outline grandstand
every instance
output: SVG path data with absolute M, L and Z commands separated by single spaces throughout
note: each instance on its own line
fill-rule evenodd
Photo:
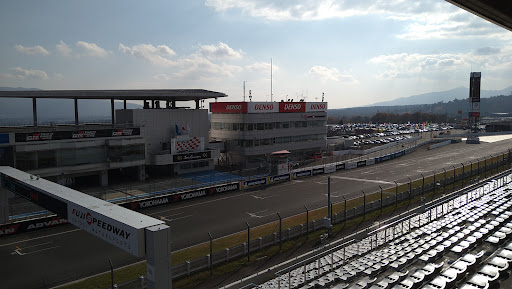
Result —
M 305 259 L 298 261 L 276 273 L 275 277 L 262 284 L 232 285 L 225 288 L 273 288 L 280 289 L 302 288 L 365 289 L 384 289 L 388 288 L 401 289 L 423 288 L 428 289 L 461 288 L 465 289 L 494 288 L 510 288 L 508 268 L 512 260 L 512 178 L 511 169 L 491 179 L 465 188 L 404 213 L 390 220 L 365 229 L 325 246 L 323 250 Z

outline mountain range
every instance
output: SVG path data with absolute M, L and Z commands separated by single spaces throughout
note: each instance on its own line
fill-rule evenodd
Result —
M 415 95 L 412 96 L 399 98 L 389 101 L 375 103 L 367 106 L 387 106 L 408 105 L 431 104 L 442 102 L 447 102 L 452 101 L 456 99 L 468 99 L 469 95 L 469 88 L 465 87 L 460 87 L 445 91 L 427 93 Z M 501 90 L 481 90 L 480 94 L 482 98 L 488 98 L 493 96 L 506 95 L 512 95 L 512 86 L 510 86 Z
M 330 117 L 351 116 L 371 116 L 379 112 L 401 113 L 421 111 L 431 113 L 455 115 L 461 110 L 466 114 L 469 106 L 467 101 L 469 88 L 459 87 L 446 91 L 434 92 L 410 96 L 389 101 L 376 103 L 367 106 L 341 109 L 329 109 L 328 113 Z M 12 98 L 0 98 L 0 125 L 17 125 L 30 124 L 32 120 L 32 99 Z M 37 105 L 38 109 L 38 121 L 42 123 L 48 122 L 63 123 L 70 123 L 74 118 L 74 110 L 73 99 L 38 99 Z M 482 114 L 489 113 L 500 113 L 509 112 L 512 105 L 512 86 L 499 90 L 481 90 L 482 106 Z M 110 100 L 79 100 L 79 117 L 81 121 L 88 122 L 110 120 Z M 20 88 L 0 87 L 0 91 L 25 90 L 39 90 L 35 88 Z M 141 109 L 142 105 L 127 103 L 128 109 Z M 122 102 L 115 102 L 115 109 L 122 109 Z

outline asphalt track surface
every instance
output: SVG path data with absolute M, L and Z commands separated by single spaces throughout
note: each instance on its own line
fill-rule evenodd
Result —
M 313 177 L 296 180 L 254 190 L 231 193 L 147 209 L 143 213 L 164 220 L 172 228 L 172 249 L 177 250 L 208 241 L 208 231 L 215 238 L 246 230 L 246 221 L 253 227 L 278 220 L 277 212 L 284 218 L 305 212 L 304 204 L 311 210 L 325 206 L 327 202 L 327 175 L 321 175 Z M 109 270 L 109 258 L 117 268 L 140 260 L 117 248 L 70 225 L 0 239 L 0 288 L 42 288 L 78 279 Z M 495 142 L 483 142 L 477 145 L 470 145 L 463 143 L 453 144 L 432 150 L 421 148 L 411 154 L 392 160 L 371 166 L 331 174 L 331 193 L 333 203 L 342 201 L 344 196 L 349 199 L 362 195 L 362 191 L 369 193 L 379 190 L 379 185 L 385 188 L 394 187 L 396 180 L 399 184 L 408 182 L 408 176 L 412 179 L 420 178 L 422 173 L 426 176 L 431 176 L 434 169 L 437 173 L 456 167 L 461 167 L 461 163 L 467 164 L 512 149 L 512 141 L 507 139 Z

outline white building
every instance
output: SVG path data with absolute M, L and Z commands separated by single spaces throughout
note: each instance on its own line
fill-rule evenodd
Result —
M 210 135 L 212 139 L 225 141 L 226 147 L 221 160 L 228 164 L 238 165 L 244 168 L 267 166 L 270 154 L 275 151 L 286 150 L 290 152 L 289 159 L 294 160 L 302 160 L 314 154 L 325 150 L 326 142 L 327 102 L 216 102 L 210 103 L 211 119 L 211 126 Z

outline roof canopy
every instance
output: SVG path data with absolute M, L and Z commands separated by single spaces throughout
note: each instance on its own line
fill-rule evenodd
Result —
M 0 97 L 5 98 L 43 98 L 66 99 L 106 99 L 129 100 L 145 100 L 178 101 L 187 101 L 207 99 L 212 99 L 222 97 L 227 97 L 227 95 L 223 93 L 199 89 L 143 89 L 139 90 L 34 90 L 12 91 L 0 91 Z

